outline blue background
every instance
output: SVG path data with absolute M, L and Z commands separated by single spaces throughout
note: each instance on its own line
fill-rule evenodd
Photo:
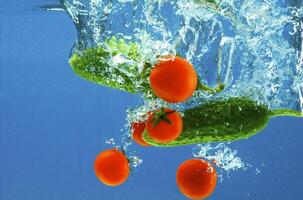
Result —
M 76 38 L 76 29 L 65 12 L 47 12 L 37 9 L 39 5 L 54 3 L 50 1 L 18 0 L 0 0 L 0 200 L 58 200 L 62 199 L 83 200 L 180 200 L 187 199 L 178 191 L 175 181 L 175 175 L 178 165 L 185 160 L 192 158 L 192 147 L 164 148 L 143 148 L 136 145 L 133 148 L 144 161 L 123 186 L 114 188 L 106 187 L 97 180 L 93 171 L 94 158 L 100 151 L 111 147 L 103 142 L 112 137 L 119 141 L 121 134 L 120 130 L 125 124 L 126 108 L 137 105 L 142 101 L 137 96 L 95 85 L 81 79 L 74 74 L 68 64 L 70 50 Z M 218 183 L 215 193 L 208 199 L 259 200 L 301 200 L 303 195 L 303 152 L 302 148 L 303 136 L 303 119 L 286 117 L 272 119 L 268 127 L 261 133 L 248 140 L 232 143 L 232 147 L 238 149 L 242 159 L 253 166 L 246 171 L 230 172 L 230 179 L 225 176 L 222 183 Z M 256 174 L 256 168 L 261 170 L 260 174 Z

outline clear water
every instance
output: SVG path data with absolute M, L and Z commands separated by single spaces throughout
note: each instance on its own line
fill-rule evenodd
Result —
M 202 92 L 198 92 L 192 100 L 192 104 L 200 104 L 203 100 L 222 96 L 248 96 L 275 109 L 286 108 L 301 111 L 303 110 L 302 104 L 303 82 L 301 43 L 302 17 L 302 6 L 300 2 L 286 2 L 278 0 L 265 1 L 255 0 L 240 1 L 228 0 L 217 1 L 218 7 L 213 9 L 198 1 L 190 0 L 169 1 L 163 0 L 152 1 L 140 0 L 105 1 L 97 0 L 62 0 L 63 4 L 77 26 L 79 37 L 72 52 L 80 52 L 84 49 L 104 44 L 105 40 L 114 36 L 138 43 L 142 55 L 141 62 L 156 62 L 158 55 L 177 54 L 187 58 L 195 66 L 201 80 L 209 85 L 214 86 L 218 80 L 226 85 L 225 91 L 216 96 L 211 97 Z M 139 60 L 138 67 L 142 66 Z
M 68 64 L 69 52 L 80 51 L 87 47 L 96 46 L 107 37 L 114 35 L 138 42 L 142 47 L 143 60 L 155 60 L 155 54 L 177 53 L 191 60 L 199 71 L 200 78 L 209 85 L 215 85 L 219 70 L 221 79 L 228 87 L 224 92 L 215 97 L 202 93 L 197 93 L 190 103 L 194 104 L 204 100 L 220 96 L 245 95 L 266 103 L 272 108 L 287 108 L 300 111 L 302 107 L 302 35 L 302 1 L 221 1 L 222 11 L 215 11 L 182 1 L 113 1 L 109 10 L 99 9 L 108 6 L 108 1 L 81 1 L 85 8 L 75 1 L 68 2 L 69 14 L 73 16 L 71 21 L 60 6 L 46 7 L 55 12 L 46 12 L 38 6 L 49 5 L 60 5 L 60 2 L 48 1 L 31 1 L 13 0 L 0 3 L 0 156 L 0 199 L 11 200 L 23 199 L 27 200 L 54 199 L 100 199 L 104 200 L 137 199 L 186 199 L 178 190 L 175 183 L 175 171 L 180 163 L 193 157 L 204 157 L 217 160 L 220 170 L 221 181 L 211 199 L 250 199 L 255 200 L 272 199 L 279 200 L 285 199 L 296 200 L 302 197 L 302 143 L 302 119 L 292 118 L 274 118 L 268 127 L 261 133 L 247 140 L 224 144 L 210 144 L 173 148 L 141 148 L 136 145 L 128 146 L 131 142 L 127 136 L 128 122 L 124 119 L 134 119 L 146 110 L 164 102 L 144 102 L 141 97 L 91 84 L 75 76 Z M 134 170 L 127 183 L 117 188 L 109 188 L 99 183 L 94 174 L 92 166 L 95 157 L 101 150 L 122 144 L 126 145 L 133 164 Z M 222 48 L 222 64 L 217 68 L 218 51 Z M 102 12 L 108 12 L 107 17 L 101 20 Z M 78 21 L 76 30 L 72 21 Z M 131 10 L 136 2 L 140 6 Z M 78 35 L 78 41 L 70 51 Z M 140 27 L 137 31 L 133 27 Z

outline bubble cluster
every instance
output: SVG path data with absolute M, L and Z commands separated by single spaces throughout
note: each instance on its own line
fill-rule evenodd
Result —
M 245 169 L 248 165 L 248 162 L 247 164 L 243 162 L 241 158 L 236 154 L 238 154 L 237 150 L 233 150 L 224 143 L 221 143 L 213 145 L 209 143 L 205 144 L 200 144 L 196 145 L 193 149 L 193 153 L 194 157 L 204 159 L 206 159 L 213 162 L 216 166 L 225 171 L 233 171 L 241 169 Z

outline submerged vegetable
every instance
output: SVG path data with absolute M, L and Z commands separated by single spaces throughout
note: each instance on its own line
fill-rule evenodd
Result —
M 111 149 L 103 151 L 96 157 L 94 164 L 94 170 L 97 177 L 100 181 L 106 185 L 111 186 L 116 186 L 120 185 L 126 181 L 129 175 L 130 171 L 129 162 L 127 158 L 124 153 L 116 149 Z
M 175 140 L 175 139 L 179 137 L 182 132 L 183 127 L 183 123 L 182 118 L 179 113 L 173 110 L 165 108 L 161 108 L 160 110 L 155 111 L 151 114 L 147 120 L 146 130 L 148 130 L 149 137 L 150 137 L 155 141 L 159 143 L 168 143 Z
M 270 117 L 281 115 L 281 111 L 271 111 L 265 106 L 247 98 L 233 97 L 233 98 L 208 102 L 191 109 L 185 110 L 183 119 L 184 127 L 182 134 L 175 140 L 169 143 L 165 144 L 158 143 L 152 140 L 148 135 L 147 129 L 143 135 L 143 139 L 153 146 L 174 146 L 187 145 L 205 142 L 213 142 L 232 141 L 249 138 L 265 128 L 269 121 Z M 284 110 L 284 115 L 299 116 L 303 116 L 298 113 L 292 111 L 293 113 Z
M 155 95 L 161 99 L 168 102 L 173 103 L 178 103 L 183 102 L 190 98 L 193 94 L 197 87 L 198 77 L 197 79 L 197 74 L 194 68 L 190 62 L 180 57 L 176 56 L 176 57 L 169 60 L 158 62 L 152 70 L 150 74 L 150 82 L 151 88 Z
M 176 180 L 179 190 L 187 197 L 191 199 L 205 199 L 210 196 L 213 192 L 216 186 L 217 182 L 217 174 L 215 168 L 208 162 L 204 160 L 196 159 L 192 159 L 184 162 L 179 166 L 176 175 Z
M 149 79 L 146 77 L 144 77 L 145 71 L 143 73 L 139 71 L 138 67 L 141 57 L 138 51 L 138 47 L 136 43 L 128 43 L 123 39 L 119 39 L 119 40 L 113 37 L 105 41 L 103 46 L 94 47 L 85 49 L 80 53 L 74 53 L 69 61 L 72 68 L 75 73 L 81 77 L 89 81 L 105 86 L 133 93 L 141 92 L 145 93 L 149 91 L 149 84 L 145 83 Z

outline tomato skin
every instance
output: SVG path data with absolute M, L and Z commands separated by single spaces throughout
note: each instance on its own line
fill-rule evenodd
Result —
M 146 130 L 147 128 L 148 134 L 154 141 L 161 143 L 168 143 L 174 140 L 179 137 L 179 136 L 182 132 L 183 128 L 183 122 L 182 118 L 179 113 L 175 111 L 174 113 L 172 109 L 164 109 L 165 112 L 173 112 L 166 115 L 167 119 L 170 120 L 171 124 L 163 120 L 161 120 L 158 124 L 154 126 L 154 119 L 155 113 L 159 112 L 159 110 L 150 115 L 147 121 Z
M 188 61 L 184 59 L 176 56 L 174 60 L 162 61 L 154 66 L 151 72 L 150 76 L 150 80 L 151 88 L 155 95 L 165 101 L 172 103 L 178 103 L 186 101 L 187 99 L 191 97 L 196 89 L 198 81 L 197 75 L 193 66 Z
M 133 140 L 138 144 L 142 146 L 148 147 L 146 146 L 152 146 L 150 145 L 142 139 L 142 135 L 145 129 L 146 125 L 146 123 L 142 122 L 136 122 L 131 124 L 132 134 Z
M 192 159 L 184 162 L 180 165 L 177 171 L 176 178 L 177 184 L 181 192 L 190 199 L 197 200 L 205 199 L 212 194 L 216 186 L 217 180 L 217 176 L 215 168 L 211 164 L 204 160 L 196 159 Z
M 130 170 L 129 163 L 126 156 L 123 153 L 116 149 L 109 149 L 111 150 L 106 150 L 100 153 L 96 158 L 94 163 L 94 167 L 95 173 L 97 177 L 100 181 L 106 185 L 111 186 L 116 186 L 120 185 L 126 181 L 129 175 Z

